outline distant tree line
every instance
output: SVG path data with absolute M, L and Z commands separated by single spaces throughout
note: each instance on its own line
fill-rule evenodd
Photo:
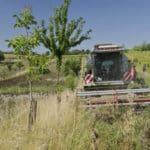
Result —
M 142 44 L 134 47 L 133 50 L 138 51 L 150 51 L 150 43 L 143 42 L 145 43 Z
M 12 51 L 1 51 L 5 54 L 14 54 L 14 52 Z
M 74 49 L 76 50 L 71 50 L 67 52 L 66 51 L 66 55 L 72 55 L 85 54 L 89 54 L 90 52 L 90 50 L 89 49 L 85 50 L 84 49 L 80 50 L 78 49 Z

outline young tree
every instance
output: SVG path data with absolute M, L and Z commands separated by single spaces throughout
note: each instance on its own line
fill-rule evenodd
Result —
M 38 23 L 35 20 L 33 14 L 32 16 L 32 12 L 31 8 L 25 8 L 19 15 L 15 15 L 13 16 L 16 20 L 16 25 L 15 23 L 14 28 L 24 28 L 26 32 L 23 36 L 22 34 L 17 36 L 10 40 L 7 40 L 8 44 L 8 46 L 13 48 L 15 53 L 20 59 L 24 59 L 28 61 L 28 65 L 26 69 L 29 83 L 30 99 L 30 108 L 29 117 L 29 121 L 28 126 L 30 130 L 36 118 L 36 112 L 37 102 L 33 99 L 32 92 L 32 82 L 35 78 L 35 74 L 37 74 L 37 71 L 39 64 L 37 66 L 37 62 L 38 56 L 34 54 L 33 49 L 39 45 L 39 42 L 37 30 L 33 27 Z
M 58 77 L 58 85 L 59 83 L 59 75 L 61 70 L 62 60 L 63 55 L 67 52 L 68 52 L 71 47 L 74 47 L 80 44 L 84 41 L 90 39 L 89 34 L 91 31 L 92 30 L 88 30 L 85 34 L 81 34 L 83 30 L 83 25 L 84 27 L 85 22 L 82 17 L 76 20 L 74 19 L 70 21 L 68 19 L 68 11 L 71 0 L 64 0 L 64 3 L 60 6 L 54 9 L 54 16 L 50 17 L 50 22 L 48 27 L 46 29 L 45 24 L 43 20 L 41 24 L 40 35 L 40 41 L 44 46 L 50 50 L 51 54 L 55 56 L 57 61 L 57 65 Z

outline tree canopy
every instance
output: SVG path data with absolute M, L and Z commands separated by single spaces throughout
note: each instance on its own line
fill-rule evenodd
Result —
M 50 21 L 48 27 L 45 27 L 45 23 L 43 20 L 41 23 L 40 36 L 40 40 L 43 45 L 50 50 L 53 55 L 57 58 L 57 68 L 59 71 L 61 66 L 62 60 L 62 56 L 67 52 L 68 52 L 71 47 L 74 47 L 80 44 L 84 41 L 90 39 L 89 32 L 90 34 L 91 30 L 89 30 L 84 34 L 82 34 L 84 23 L 85 25 L 85 22 L 82 17 L 79 17 L 76 21 L 75 19 L 71 20 L 68 19 L 68 11 L 71 0 L 64 0 L 64 3 L 58 7 L 54 9 L 54 15 L 50 17 Z
M 16 25 L 15 23 L 14 28 L 24 28 L 26 32 L 26 33 L 24 36 L 23 34 L 15 36 L 15 37 L 10 40 L 7 40 L 8 44 L 8 47 L 12 47 L 15 53 L 16 54 L 20 56 L 20 55 L 24 57 L 31 57 L 29 56 L 33 53 L 32 50 L 39 45 L 38 35 L 37 32 L 36 28 L 33 28 L 33 30 L 31 30 L 31 27 L 37 24 L 33 15 L 32 16 L 32 12 L 31 8 L 24 8 L 19 15 L 13 15 L 16 21 Z

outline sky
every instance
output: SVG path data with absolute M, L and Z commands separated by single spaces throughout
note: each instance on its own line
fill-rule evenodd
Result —
M 92 50 L 95 44 L 104 43 L 111 43 L 124 46 L 127 48 L 131 48 L 144 42 L 150 43 L 150 0 L 72 0 L 69 9 L 69 19 L 76 19 L 82 16 L 86 22 L 83 29 L 84 34 L 88 29 L 92 29 L 92 33 L 90 35 L 92 39 L 85 41 L 75 48 L 73 49 L 88 49 Z M 11 17 L 15 14 L 19 14 L 24 7 L 32 7 L 33 15 L 38 22 L 42 19 L 44 19 L 48 25 L 49 21 L 49 17 L 53 15 L 54 8 L 62 4 L 64 0 L 0 0 L 0 50 L 7 51 L 12 50 L 7 47 L 7 43 L 4 41 L 12 38 L 16 35 L 21 34 L 18 30 L 13 28 L 15 21 L 13 17 Z M 42 53 L 48 51 L 44 47 L 40 47 L 36 50 Z

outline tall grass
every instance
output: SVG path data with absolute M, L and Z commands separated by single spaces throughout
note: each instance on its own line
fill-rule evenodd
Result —
M 150 121 L 149 112 L 150 112 L 149 108 L 142 113 L 137 115 L 133 112 L 132 108 L 114 108 L 114 107 L 91 109 L 86 110 L 82 108 L 77 109 L 74 105 L 76 98 L 73 93 L 67 91 L 62 93 L 62 102 L 60 107 L 57 106 L 56 95 L 34 95 L 34 97 L 38 102 L 37 119 L 32 131 L 30 133 L 27 129 L 29 107 L 27 95 L 9 97 L 0 97 L 1 106 L 0 113 L 0 149 L 5 150 L 48 150 L 93 150 L 93 145 L 92 134 L 94 129 L 98 135 L 97 143 L 98 149 L 103 150 L 116 149 L 120 150 L 125 149 L 144 149 L 149 144 L 148 139 L 145 135 L 145 133 L 149 133 Z
M 27 100 L 29 99 L 22 96 L 19 97 L 20 100 L 16 102 L 11 98 L 8 98 L 7 103 L 3 101 L 3 111 L 1 111 L 1 117 L 0 124 L 1 122 L 0 131 L 0 149 L 6 150 L 9 149 L 19 149 L 24 150 L 31 149 L 45 149 L 46 146 L 50 149 L 88 149 L 90 145 L 90 127 L 89 129 L 90 120 L 85 120 L 86 113 L 81 113 L 76 119 L 75 111 L 72 100 L 73 94 L 65 94 L 61 95 L 63 100 L 59 112 L 58 110 L 56 100 L 56 95 L 42 96 L 37 96 L 34 98 L 38 99 L 38 103 L 37 120 L 35 124 L 32 132 L 28 132 L 27 128 L 28 116 L 28 112 L 29 106 Z M 15 103 L 8 108 L 10 101 Z M 11 113 L 8 113 L 7 109 L 11 110 Z M 13 115 L 11 114 L 13 111 Z

